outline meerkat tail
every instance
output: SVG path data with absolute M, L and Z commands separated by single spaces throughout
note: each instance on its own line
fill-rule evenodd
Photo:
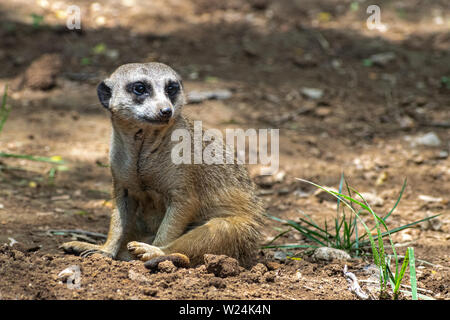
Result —
M 144 266 L 149 269 L 152 270 L 156 270 L 158 266 L 159 263 L 165 261 L 171 261 L 176 267 L 187 268 L 190 266 L 190 260 L 186 255 L 179 253 L 172 253 L 174 254 L 165 255 L 154 258 L 145 262 Z

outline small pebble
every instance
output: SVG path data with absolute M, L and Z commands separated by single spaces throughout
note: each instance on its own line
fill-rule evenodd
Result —
M 328 247 L 323 247 L 316 249 L 312 256 L 315 260 L 331 261 L 335 259 L 338 260 L 347 260 L 351 259 L 350 255 L 346 252 L 342 250 L 337 249 Z

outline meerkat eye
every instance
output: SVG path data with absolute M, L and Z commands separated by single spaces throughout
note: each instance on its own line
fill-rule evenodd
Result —
M 132 89 L 133 93 L 139 96 L 140 95 L 142 95 L 147 92 L 146 86 L 142 83 L 140 82 L 138 82 L 133 84 Z
M 174 97 L 179 91 L 180 87 L 178 83 L 176 82 L 169 82 L 167 86 L 166 87 L 166 91 L 169 96 L 170 97 Z

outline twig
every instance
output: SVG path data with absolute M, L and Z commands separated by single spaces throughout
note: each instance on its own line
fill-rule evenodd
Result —
M 429 123 L 423 122 L 419 125 L 430 127 L 446 128 L 450 128 L 450 122 L 433 122 Z
M 434 264 L 430 262 L 424 260 L 418 259 L 415 260 L 423 264 L 425 264 L 438 268 L 448 268 L 438 264 Z M 404 259 L 406 257 L 403 255 L 398 255 L 396 256 L 400 259 Z M 387 255 L 392 257 L 394 256 L 392 255 Z
M 353 273 L 349 272 L 348 271 L 347 265 L 345 265 L 344 268 L 343 272 L 346 279 L 350 286 L 349 290 L 355 294 L 359 298 L 363 300 L 368 300 L 369 296 L 365 293 L 364 293 L 359 285 L 358 281 L 356 277 Z
M 76 229 L 61 229 L 57 230 L 51 229 L 46 232 L 47 234 L 52 235 L 57 234 L 64 235 L 77 234 L 81 235 L 85 235 L 89 237 L 100 239 L 105 239 L 108 237 L 104 234 Z
M 379 284 L 379 281 L 367 279 L 368 280 L 360 280 L 358 281 L 364 283 Z M 417 290 L 425 293 L 434 294 L 434 292 L 426 289 L 421 288 L 417 288 Z M 399 286 L 409 289 L 411 289 L 411 286 L 403 284 L 402 284 Z
M 315 31 L 314 34 L 322 49 L 327 53 L 329 53 L 330 49 L 330 45 L 328 41 L 323 35 L 321 32 L 317 31 Z

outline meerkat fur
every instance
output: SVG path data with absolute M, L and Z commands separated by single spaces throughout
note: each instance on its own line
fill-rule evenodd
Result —
M 171 158 L 171 151 L 176 142 L 171 140 L 172 131 L 179 129 L 188 130 L 193 137 L 193 123 L 182 115 L 181 109 L 186 102 L 181 78 L 173 69 L 161 63 L 133 63 L 120 66 L 110 77 L 99 84 L 97 90 L 100 102 L 110 113 L 112 128 L 110 155 L 110 164 L 113 181 L 113 197 L 115 201 L 106 242 L 102 246 L 73 240 L 60 246 L 66 252 L 86 256 L 95 252 L 120 260 L 138 259 L 145 261 L 173 254 L 180 254 L 188 257 L 190 265 L 202 264 L 204 253 L 223 254 L 236 258 L 244 266 L 252 262 L 259 244 L 261 220 L 263 209 L 260 201 L 255 194 L 254 186 L 244 166 L 239 164 L 174 164 Z

